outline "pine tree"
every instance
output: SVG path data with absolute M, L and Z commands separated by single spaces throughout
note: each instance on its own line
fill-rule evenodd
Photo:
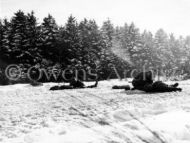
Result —
M 184 48 L 182 49 L 185 49 L 186 57 L 187 55 L 188 60 L 190 60 L 190 36 L 187 36 L 184 41 Z
M 11 30 L 10 32 L 11 36 L 9 40 L 10 44 L 10 49 L 8 50 L 11 50 L 10 54 L 13 62 L 18 64 L 21 63 L 23 64 L 26 63 L 26 60 L 28 56 L 26 53 L 27 48 L 26 50 L 25 46 L 27 43 L 27 39 L 26 35 L 27 31 L 26 24 L 27 19 L 25 14 L 20 9 L 19 11 L 15 13 L 15 15 L 11 20 Z
M 82 58 L 81 51 L 81 40 L 80 40 L 78 24 L 74 17 L 72 16 L 71 15 L 68 19 L 68 20 L 65 26 L 64 43 L 64 51 L 67 55 L 67 60 L 66 58 L 67 64 L 68 65 L 70 65 L 74 67 L 79 68 L 81 67 L 81 62 Z
M 113 25 L 109 19 L 108 20 L 104 22 L 102 27 L 101 29 L 105 45 L 104 44 L 103 50 L 102 67 L 104 72 L 104 76 L 108 78 L 118 78 L 116 74 L 115 72 L 120 75 L 120 78 L 123 78 L 121 77 L 123 74 L 124 70 L 126 70 L 128 66 L 127 62 L 128 62 L 126 51 L 122 48 L 121 41 L 120 29 L 115 29 Z M 110 73 L 114 73 L 113 72 L 115 73 L 114 75 L 110 75 Z
M 182 49 L 181 64 L 180 62 L 181 68 L 182 71 L 183 69 L 183 73 L 188 75 L 187 76 L 186 78 L 189 78 L 190 76 L 190 61 L 189 63 L 190 59 L 190 36 L 187 36 L 184 40 L 181 36 L 179 40 L 180 49 Z
M 155 43 L 153 43 L 154 41 L 153 36 L 151 32 L 144 31 L 141 36 L 141 40 L 143 45 L 140 52 L 139 57 L 141 60 L 142 58 L 142 65 L 146 66 L 146 68 L 150 68 L 155 66 L 154 63 L 154 55 L 153 57 L 154 53 L 153 44 Z
M 171 55 L 170 56 L 172 60 L 171 63 L 173 68 L 177 68 L 178 65 L 179 67 L 182 55 L 182 51 L 180 51 L 179 44 L 177 40 L 176 39 L 172 33 L 171 35 L 169 35 L 168 45 L 169 47 L 170 52 L 171 50 Z
M 41 35 L 40 39 L 41 37 L 41 43 L 42 41 L 41 47 L 42 53 L 41 53 L 43 58 L 50 61 L 50 63 L 55 63 L 57 60 L 57 56 L 55 55 L 58 55 L 57 46 L 58 27 L 54 18 L 49 14 L 48 17 L 46 17 L 44 18 L 42 23 L 41 26 Z
M 34 13 L 33 10 L 30 14 L 29 12 L 27 16 L 26 27 L 27 30 L 26 35 L 26 41 L 27 41 L 25 45 L 25 50 L 26 48 L 25 55 L 26 53 L 28 57 L 27 61 L 29 65 L 34 65 L 40 62 L 42 58 L 41 53 L 41 48 L 40 50 L 41 42 L 40 44 L 41 40 L 41 37 L 40 28 L 37 24 L 37 20 L 35 16 L 34 17 Z
M 83 62 L 89 66 L 90 67 L 94 65 L 96 61 L 100 60 L 100 57 L 103 45 L 104 44 L 102 38 L 101 34 L 95 21 L 93 20 L 89 20 L 89 21 L 85 19 L 83 22 L 82 20 L 79 26 L 80 35 L 82 44 L 82 50 L 83 58 Z
M 6 85 L 8 83 L 8 79 L 6 77 L 4 73 L 4 71 L 7 65 L 4 61 L 6 56 L 5 56 L 6 54 L 5 47 L 4 43 L 6 35 L 5 34 L 6 32 L 4 28 L 5 28 L 2 21 L 1 20 L 0 18 L 0 56 L 1 54 L 0 59 L 0 85 Z
M 2 60 L 8 62 L 6 63 L 11 63 L 13 61 L 14 57 L 11 57 L 11 41 L 12 37 L 11 30 L 11 24 L 7 19 L 3 19 L 1 27 L 1 45 L 0 49 L 1 57 Z
M 114 27 L 110 20 L 108 19 L 107 21 L 103 22 L 103 25 L 101 29 L 102 35 L 104 41 L 104 45 L 102 51 L 101 61 L 102 71 L 102 77 L 105 78 L 109 78 L 111 72 L 112 74 L 113 69 L 116 68 L 116 63 L 115 65 L 116 61 L 115 57 L 116 57 L 113 53 L 113 42 L 114 34 L 115 30 L 114 32 Z
M 10 25 L 10 21 L 9 23 L 7 19 L 4 19 L 1 23 L 1 36 L 0 40 L 1 44 L 0 48 L 1 60 L 8 62 L 10 62 L 10 52 L 9 54 L 10 50 L 10 38 L 9 40 L 10 36 L 10 27 L 11 29 Z
M 168 69 L 170 66 L 171 61 L 172 63 L 172 58 L 170 57 L 171 53 L 171 52 L 168 46 L 168 37 L 164 30 L 163 29 L 159 29 L 156 33 L 155 35 L 154 44 L 155 48 L 154 46 L 156 53 L 155 51 L 157 62 L 156 60 L 156 65 L 160 68 L 164 70 Z
M 100 76 L 101 76 L 100 74 L 102 69 L 101 68 L 102 66 L 100 65 L 102 60 L 101 58 L 102 56 L 103 48 L 105 44 L 102 37 L 101 33 L 95 21 L 94 20 L 90 20 L 84 19 L 84 20 L 80 22 L 79 26 L 80 38 L 81 36 L 82 51 L 81 51 L 83 56 L 82 61 L 83 64 L 85 69 L 87 70 L 92 69 L 96 71 L 99 75 Z
M 4 61 L 6 52 L 5 52 L 4 48 L 5 50 L 4 40 L 5 42 L 5 29 L 3 28 L 5 28 L 1 19 L 0 20 L 0 56 L 1 54 L 0 59 L 0 72 L 1 74 L 2 66 L 2 62 Z
M 108 18 L 108 20 L 104 22 L 102 28 L 101 29 L 103 37 L 106 43 L 106 47 L 111 48 L 112 46 L 112 40 L 115 32 L 114 27 L 110 20 Z
M 8 45 L 10 45 L 9 41 L 10 33 L 10 24 L 7 19 L 4 19 L 1 23 L 1 19 L 0 22 L 0 56 L 1 54 L 0 59 L 0 85 L 5 85 L 9 84 L 9 80 L 6 76 L 5 74 L 5 70 L 8 64 L 9 64 L 11 60 L 10 53 L 11 55 L 10 50 L 10 46 Z
M 58 56 L 57 54 L 58 58 L 58 62 L 62 65 L 62 67 L 66 68 L 69 63 L 69 50 L 65 47 L 67 47 L 66 32 L 65 27 L 60 27 L 59 30 L 57 38 L 57 46 Z
M 140 36 L 139 29 L 135 27 L 134 23 L 132 23 L 129 25 L 125 24 L 124 27 L 121 28 L 121 42 L 122 48 L 127 50 L 128 54 L 127 56 L 131 57 L 130 58 L 130 60 L 132 64 L 131 66 L 138 69 L 142 68 L 143 64 L 142 66 L 142 62 L 138 57 L 138 56 L 140 53 L 142 46 L 141 38 Z
M 108 20 L 104 22 L 102 27 L 101 30 L 103 39 L 105 44 L 103 49 L 104 57 L 104 59 L 105 57 L 104 62 L 108 61 L 106 62 L 108 63 L 104 63 L 108 65 L 111 64 L 113 65 L 114 58 L 112 54 L 113 41 L 112 41 L 114 37 L 114 27 L 110 20 L 108 18 Z
M 3 29 L 3 24 L 1 18 L 0 21 L 0 47 L 2 47 L 2 41 Z
M 82 45 L 81 49 L 82 59 L 81 58 L 82 64 L 83 64 L 85 68 L 91 68 L 92 64 L 92 57 L 91 59 L 92 54 L 96 53 L 93 51 L 92 44 L 93 46 L 92 41 L 93 43 L 92 38 L 93 38 L 92 35 L 92 27 L 90 25 L 88 20 L 86 19 L 84 19 L 84 20 L 80 22 L 79 27 L 79 32 L 81 43 L 81 47 Z

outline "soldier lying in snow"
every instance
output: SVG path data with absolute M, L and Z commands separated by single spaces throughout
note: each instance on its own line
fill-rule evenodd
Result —
M 111 88 L 114 89 L 121 89 L 130 90 L 130 86 L 128 85 L 123 85 L 117 86 L 119 85 L 115 85 Z
M 178 91 L 182 91 L 182 89 L 181 88 L 177 88 L 178 84 L 179 83 L 172 84 L 174 85 L 169 85 L 164 83 L 161 81 L 157 81 L 153 82 L 153 79 L 152 72 L 150 71 L 146 72 L 142 72 L 137 75 L 133 80 L 132 82 L 133 88 L 132 90 L 136 89 L 145 91 L 146 92 L 167 92 Z
M 98 83 L 98 80 L 96 80 L 95 84 L 90 86 L 85 86 L 84 83 L 79 80 L 75 79 L 72 80 L 72 82 L 71 80 L 69 85 L 55 86 L 51 87 L 50 90 L 57 90 L 72 89 L 87 88 L 93 88 L 97 87 Z
M 152 73 L 150 72 L 144 72 L 139 73 L 133 80 L 132 83 L 134 87 L 132 90 L 135 89 L 142 90 L 144 89 L 144 85 L 148 84 L 152 84 L 153 82 L 152 77 Z M 123 85 L 121 86 L 115 85 L 111 88 L 114 89 L 122 89 L 129 90 L 131 89 L 129 85 Z M 144 78 L 146 79 L 143 79 Z

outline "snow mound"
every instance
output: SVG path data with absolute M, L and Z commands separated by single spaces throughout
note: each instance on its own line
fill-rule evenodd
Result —
M 128 142 L 135 143 L 190 143 L 190 92 L 189 87 L 190 81 L 186 81 L 178 82 L 183 89 L 183 92 L 149 94 L 138 91 L 111 90 L 112 85 L 118 85 L 131 84 L 126 81 L 112 80 L 108 81 L 101 81 L 98 87 L 93 89 L 84 89 L 57 91 L 49 91 L 50 87 L 57 84 L 53 83 L 46 83 L 42 86 L 38 87 L 34 87 L 24 84 L 5 86 L 0 87 L 0 142 L 5 143 L 124 143 Z M 85 83 L 90 85 L 92 83 Z

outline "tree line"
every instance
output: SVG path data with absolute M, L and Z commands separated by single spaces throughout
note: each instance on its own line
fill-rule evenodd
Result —
M 32 66 L 36 66 L 39 68 L 44 68 L 50 71 L 52 68 L 59 69 L 73 69 L 86 71 L 92 69 L 97 73 L 101 79 L 113 78 L 118 76 L 117 74 L 121 75 L 121 78 L 124 77 L 124 70 L 127 77 L 130 71 L 134 69 L 140 70 L 144 67 L 153 69 L 160 68 L 170 74 L 174 70 L 181 74 L 185 75 L 190 75 L 190 36 L 177 38 L 172 34 L 168 34 L 162 29 L 160 29 L 154 34 L 148 31 L 144 31 L 141 33 L 134 23 L 125 23 L 124 26 L 119 26 L 115 27 L 109 19 L 104 22 L 100 28 L 94 20 L 85 19 L 79 22 L 72 15 L 68 17 L 66 24 L 62 26 L 58 25 L 55 20 L 50 14 L 44 18 L 42 23 L 38 23 L 37 19 L 33 11 L 27 14 L 20 10 L 18 10 L 10 20 L 4 19 L 0 19 L 0 31 L 1 35 L 0 44 L 0 65 L 1 71 L 4 71 L 7 65 L 14 64 L 18 64 L 24 73 Z

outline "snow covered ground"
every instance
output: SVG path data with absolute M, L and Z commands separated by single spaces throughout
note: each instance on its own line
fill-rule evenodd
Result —
M 33 87 L 30 85 L 24 84 L 20 84 L 8 86 L 0 86 L 0 142 L 7 143 L 190 143 L 190 81 L 184 81 L 178 82 L 183 89 L 182 92 L 147 94 L 141 91 L 134 91 L 114 90 L 110 88 L 114 85 L 129 84 L 125 81 L 113 80 L 110 81 L 104 81 L 100 82 L 97 88 L 91 89 L 85 89 L 54 91 L 49 91 L 50 87 L 57 84 L 53 83 L 47 83 L 39 87 Z

